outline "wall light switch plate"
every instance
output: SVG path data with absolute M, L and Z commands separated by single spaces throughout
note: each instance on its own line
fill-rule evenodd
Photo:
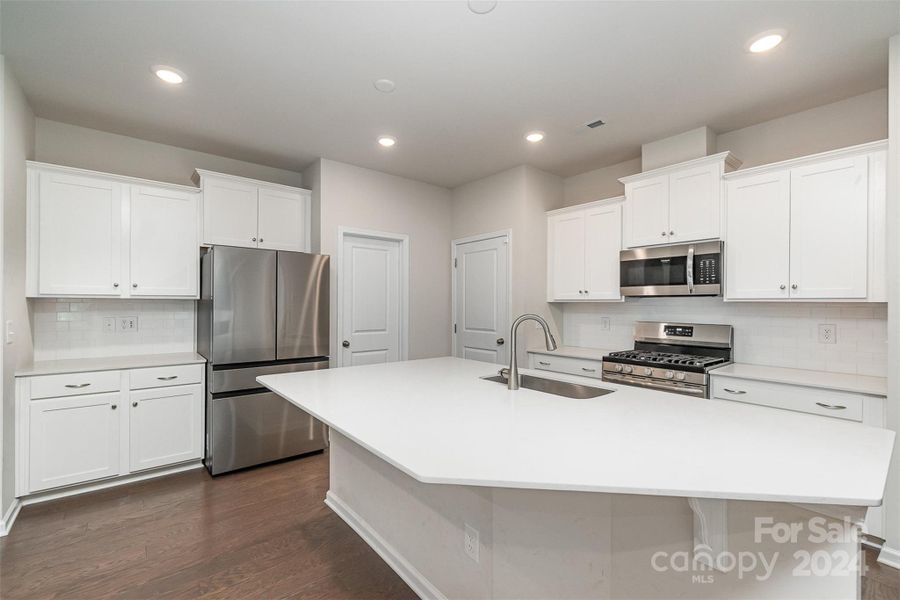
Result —
M 818 342 L 826 344 L 836 344 L 836 325 L 832 324 L 818 324 Z
M 465 524 L 464 545 L 464 551 L 474 562 L 479 563 L 479 531 L 467 524 Z
M 5 344 L 13 344 L 15 337 L 15 333 L 13 329 L 13 321 L 9 320 L 5 322 Z
M 134 332 L 138 330 L 138 320 L 136 316 L 130 316 L 126 317 L 119 317 L 119 330 L 125 332 Z
M 114 333 L 116 330 L 116 319 L 113 317 L 103 317 L 103 331 L 107 333 Z

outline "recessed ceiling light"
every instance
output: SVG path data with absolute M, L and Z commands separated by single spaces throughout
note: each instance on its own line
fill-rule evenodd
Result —
M 747 50 L 752 53 L 759 53 L 766 52 L 773 49 L 783 41 L 787 33 L 782 30 L 771 30 L 762 33 L 756 36 L 749 41 L 747 45 Z
M 396 143 L 396 138 L 389 136 L 380 136 L 378 139 L 378 143 L 384 147 L 393 147 Z
M 394 91 L 396 86 L 392 80 L 388 79 L 379 79 L 374 82 L 374 87 L 379 91 L 383 93 L 390 93 Z
M 150 70 L 160 79 L 167 83 L 175 85 L 180 84 L 186 80 L 185 74 L 179 70 L 173 67 L 164 65 L 153 65 Z
M 534 131 L 529 133 L 525 137 L 526 140 L 532 143 L 536 143 L 542 141 L 546 135 L 540 131 Z
M 497 5 L 497 0 L 468 0 L 468 6 L 470 11 L 476 14 L 486 14 L 492 11 Z

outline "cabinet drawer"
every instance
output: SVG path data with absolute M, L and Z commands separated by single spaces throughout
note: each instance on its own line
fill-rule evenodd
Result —
M 61 397 L 119 391 L 120 387 L 120 371 L 101 371 L 97 372 L 90 372 L 53 375 L 31 377 L 31 399 Z
M 712 375 L 712 397 L 718 399 L 736 401 L 859 422 L 863 421 L 863 398 L 856 394 L 813 388 L 718 376 Z
M 596 378 L 601 378 L 601 361 L 596 361 L 559 356 L 552 356 L 541 354 L 532 354 L 534 367 L 536 369 Z
M 141 389 L 201 383 L 204 365 L 200 364 L 181 365 L 130 370 L 130 389 Z

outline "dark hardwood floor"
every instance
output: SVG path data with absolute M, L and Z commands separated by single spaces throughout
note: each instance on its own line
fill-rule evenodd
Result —
M 49 598 L 94 599 L 110 597 L 133 599 L 159 597 L 182 598 L 416 598 L 406 585 L 356 533 L 322 503 L 328 484 L 328 456 L 316 455 L 211 479 L 204 469 L 23 508 L 10 535 L 0 539 L 0 596 L 3 600 Z
M 415 599 L 413 592 L 346 524 L 322 503 L 328 484 L 328 456 L 318 455 L 211 479 L 204 469 L 23 508 L 10 535 L 0 540 L 0 597 L 4 600 L 50 598 L 82 599 L 202 598 Z M 875 551 L 867 550 L 862 590 L 863 600 L 900 600 L 900 571 L 877 564 Z

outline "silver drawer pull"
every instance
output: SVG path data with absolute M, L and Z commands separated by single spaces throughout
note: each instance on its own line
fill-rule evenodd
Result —
M 88 383 L 82 383 L 80 384 L 66 384 L 65 387 L 67 388 L 74 389 L 78 389 L 87 387 L 92 384 Z
M 165 381 L 170 381 L 176 379 L 177 379 L 178 375 L 171 375 L 173 376 L 157 377 L 158 380 Z
M 740 390 L 735 390 L 728 388 L 723 388 L 725 392 L 727 392 L 731 394 L 739 395 L 746 394 L 746 391 Z
M 829 410 L 843 410 L 847 408 L 846 406 L 840 405 L 832 405 L 819 402 L 816 402 L 816 405 Z
M 593 368 L 588 368 L 582 367 L 582 370 L 588 372 L 594 372 L 597 370 Z
M 538 361 L 538 365 L 539 364 L 543 366 L 548 366 L 551 364 L 548 362 Z

